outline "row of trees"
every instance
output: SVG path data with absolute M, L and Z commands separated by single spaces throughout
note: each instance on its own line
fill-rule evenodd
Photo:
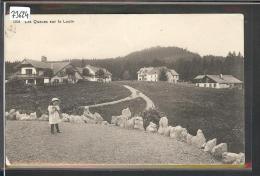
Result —
M 114 80 L 137 80 L 137 72 L 140 68 L 145 67 L 154 66 L 152 67 L 161 66 L 165 66 L 169 68 L 169 69 L 173 69 L 177 71 L 180 75 L 180 79 L 187 81 L 191 81 L 195 77 L 200 74 L 227 74 L 232 75 L 236 77 L 241 80 L 245 79 L 244 78 L 244 60 L 243 56 L 239 53 L 229 52 L 226 57 L 220 56 L 216 56 L 210 55 L 201 57 L 195 56 L 188 58 L 181 58 L 172 61 L 156 58 L 152 60 L 146 60 L 138 59 L 140 60 L 122 59 L 104 59 L 98 60 L 100 59 L 84 60 L 72 60 L 72 64 L 80 66 L 83 63 L 105 68 L 111 72 Z

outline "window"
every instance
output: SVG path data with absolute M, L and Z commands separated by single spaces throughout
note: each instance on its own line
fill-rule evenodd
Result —
M 32 73 L 32 69 L 26 69 L 26 73 L 27 75 L 31 75 Z
M 28 84 L 33 84 L 34 82 L 34 80 L 32 79 L 28 79 Z
M 59 79 L 54 79 L 54 83 L 59 83 Z

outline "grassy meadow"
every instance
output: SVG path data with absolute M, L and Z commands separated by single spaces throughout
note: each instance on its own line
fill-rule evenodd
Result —
M 17 110 L 20 110 L 27 113 L 31 112 L 35 112 L 38 106 L 43 112 L 46 112 L 50 101 L 54 97 L 58 97 L 62 101 L 61 105 L 62 111 L 68 113 L 73 113 L 80 106 L 90 105 L 95 104 L 117 100 L 124 98 L 130 95 L 130 91 L 123 87 L 124 86 L 120 86 L 113 84 L 108 83 L 86 82 L 75 84 L 62 85 L 58 87 L 54 87 L 38 88 L 33 91 L 28 91 L 25 93 L 14 93 L 5 95 L 5 100 L 6 112 L 13 108 Z
M 153 100 L 155 104 L 169 119 L 169 124 L 173 126 L 180 125 L 188 129 L 191 134 L 195 135 L 198 129 L 202 129 L 206 138 L 208 139 L 217 138 L 218 143 L 225 142 L 228 144 L 229 151 L 236 152 L 244 152 L 244 95 L 243 90 L 229 89 L 219 89 L 201 88 L 180 84 L 173 84 L 165 82 L 148 82 L 126 81 L 116 82 L 114 83 L 120 85 L 127 84 L 141 91 Z

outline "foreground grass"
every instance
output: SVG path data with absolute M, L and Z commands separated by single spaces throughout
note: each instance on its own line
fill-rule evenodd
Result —
M 175 126 L 180 125 L 188 129 L 191 134 L 195 135 L 198 128 L 202 129 L 207 139 L 218 138 L 218 143 L 223 142 L 228 143 L 229 150 L 235 152 L 244 152 L 244 95 L 242 90 L 228 89 L 224 89 L 220 90 L 194 87 L 182 85 L 176 85 L 165 82 L 158 82 L 154 83 L 150 82 L 125 81 L 123 82 L 115 82 L 114 84 L 122 85 L 125 84 L 129 85 L 141 91 L 153 100 L 155 104 L 160 110 L 166 114 L 169 120 L 169 124 Z
M 208 154 L 194 147 L 167 137 L 156 134 L 151 134 L 135 130 L 128 130 L 110 126 L 105 126 L 94 124 L 79 124 L 65 123 L 59 124 L 63 133 L 52 135 L 50 133 L 48 122 L 32 121 L 7 121 L 6 126 L 6 155 L 12 164 L 31 164 L 35 165 L 46 164 L 59 164 L 63 163 L 70 164 L 153 164 L 212 164 L 219 163 Z
M 109 84 L 105 83 L 89 82 L 83 82 L 85 83 L 63 85 L 59 87 L 50 87 L 38 89 L 35 91 L 31 91 L 27 93 L 19 94 L 6 94 L 6 112 L 13 108 L 19 110 L 23 112 L 35 112 L 38 106 L 43 112 L 46 111 L 50 101 L 53 97 L 57 97 L 61 99 L 62 103 L 61 105 L 62 111 L 68 113 L 72 113 L 80 106 L 95 104 L 117 100 L 126 97 L 130 95 L 130 91 L 129 91 L 120 85 Z
M 89 108 L 92 113 L 97 112 L 101 115 L 104 119 L 105 120 L 109 122 L 111 121 L 111 117 L 121 115 L 123 109 L 127 108 L 127 106 L 130 110 L 132 114 L 132 116 L 138 115 L 139 114 L 145 109 L 146 103 L 142 98 L 137 98 L 132 100 L 123 102 L 117 104 L 109 105 L 98 107 Z

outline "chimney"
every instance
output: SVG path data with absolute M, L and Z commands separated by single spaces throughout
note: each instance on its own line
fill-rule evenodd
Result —
M 220 76 L 221 80 L 223 77 L 223 75 L 221 73 Z
M 42 63 L 43 62 L 47 62 L 47 57 L 43 56 L 41 58 Z

